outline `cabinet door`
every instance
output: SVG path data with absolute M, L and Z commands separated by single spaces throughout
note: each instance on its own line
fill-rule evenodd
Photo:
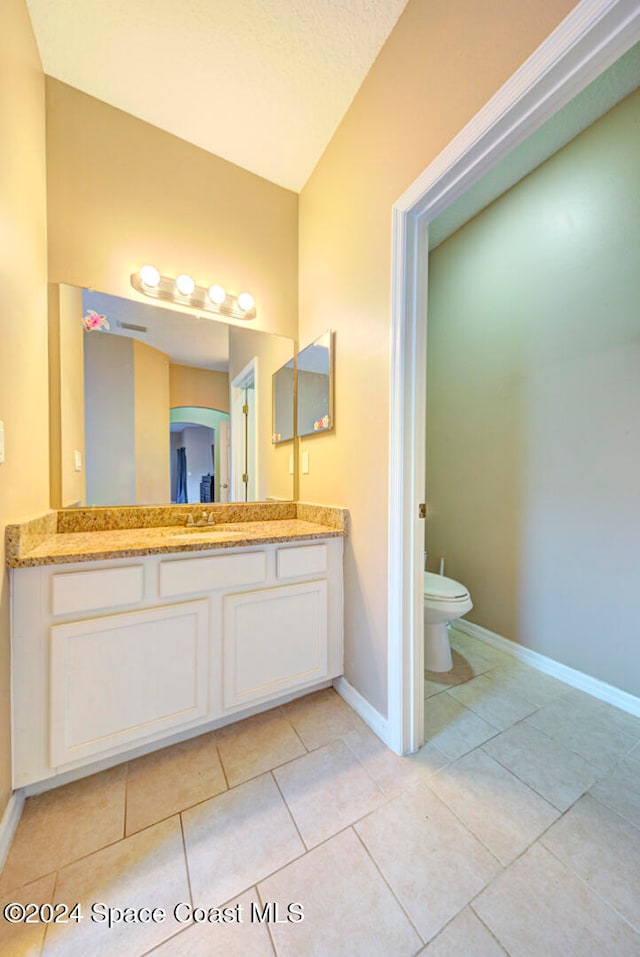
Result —
M 158 733 L 179 728 L 204 716 L 207 711 L 208 654 L 208 601 L 199 600 L 53 626 L 51 632 L 50 758 L 53 768 L 86 757 L 94 757 Z
M 228 709 L 264 699 L 318 680 L 327 675 L 327 582 L 323 580 L 225 596 L 223 609 L 224 621 L 223 637 L 224 707 Z

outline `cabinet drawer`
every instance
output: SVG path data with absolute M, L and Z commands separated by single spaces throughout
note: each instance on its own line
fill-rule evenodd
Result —
M 83 758 L 99 755 L 129 743 L 135 743 L 163 730 L 169 732 L 203 717 L 207 712 L 208 664 L 208 600 L 202 600 L 51 626 L 50 764 L 55 767 Z
M 53 575 L 51 601 L 53 615 L 70 614 L 100 609 L 113 608 L 142 601 L 144 592 L 144 569 L 142 565 L 98 569 Z
M 214 589 L 261 583 L 266 580 L 266 552 L 251 552 L 247 553 L 200 558 L 163 561 L 160 565 L 160 596 L 171 597 L 177 595 L 197 593 Z
M 327 547 L 324 543 L 316 545 L 298 546 L 277 549 L 277 575 L 278 579 L 291 578 L 306 575 L 316 575 L 325 573 L 327 569 Z
M 327 673 L 327 582 L 321 580 L 226 596 L 223 600 L 223 643 L 224 705 L 227 710 L 253 701 L 259 701 L 325 677 Z

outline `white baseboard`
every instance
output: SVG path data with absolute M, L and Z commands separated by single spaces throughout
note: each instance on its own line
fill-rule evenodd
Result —
M 389 746 L 389 724 L 388 719 L 384 717 L 348 682 L 343 675 L 334 680 L 333 685 L 337 692 L 383 742 Z
M 563 664 L 503 637 L 491 631 L 464 619 L 460 619 L 455 622 L 454 628 L 495 647 L 539 671 L 547 674 L 635 716 L 640 717 L 640 698 Z
M 4 812 L 0 821 L 0 871 L 4 865 L 16 830 L 22 814 L 25 800 L 25 796 L 22 790 L 18 790 L 12 792 Z

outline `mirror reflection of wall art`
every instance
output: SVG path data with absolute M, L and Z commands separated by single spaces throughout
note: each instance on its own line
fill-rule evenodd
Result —
M 293 439 L 294 435 L 294 359 L 292 358 L 273 374 L 273 409 L 272 440 L 273 444 L 279 444 Z
M 334 428 L 333 402 L 333 333 L 329 330 L 297 355 L 297 436 L 316 435 Z

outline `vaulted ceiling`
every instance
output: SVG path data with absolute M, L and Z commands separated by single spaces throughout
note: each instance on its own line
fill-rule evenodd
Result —
M 291 190 L 301 190 L 406 4 L 407 0 L 26 0 L 45 72 L 53 77 Z

